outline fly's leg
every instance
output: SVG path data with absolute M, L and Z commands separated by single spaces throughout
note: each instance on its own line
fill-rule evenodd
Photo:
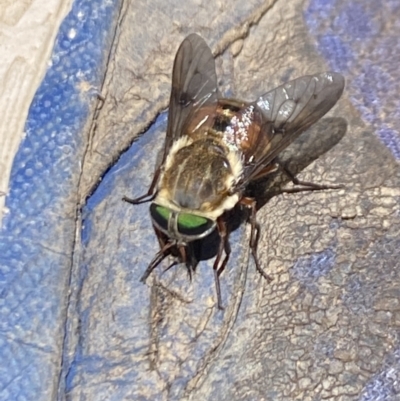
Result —
M 266 279 L 269 284 L 273 280 L 262 268 L 258 259 L 257 250 L 260 233 L 260 226 L 256 219 L 256 201 L 251 198 L 243 197 L 240 201 L 240 203 L 250 209 L 250 216 L 249 220 L 251 225 L 250 246 L 253 258 L 254 259 L 257 271 Z
M 153 194 L 148 194 L 148 193 L 136 198 L 132 199 L 125 196 L 122 197 L 122 200 L 128 203 L 135 205 L 152 201 L 155 197 L 155 193 Z
M 162 261 L 164 259 L 171 254 L 172 247 L 175 245 L 174 242 L 168 241 L 168 238 L 159 230 L 153 225 L 153 228 L 157 237 L 160 246 L 160 250 L 155 256 L 147 268 L 145 272 L 141 278 L 140 281 L 144 283 L 151 273 Z M 167 270 L 173 266 L 172 264 Z
M 294 175 L 294 174 L 289 171 L 286 166 L 283 165 L 278 162 L 277 164 L 282 172 L 287 175 L 287 177 L 291 180 L 294 185 L 301 186 L 297 188 L 293 188 L 283 189 L 283 192 L 288 193 L 295 193 L 307 191 L 321 190 L 334 189 L 340 189 L 345 187 L 341 184 L 337 185 L 328 185 L 318 184 L 310 182 L 298 180 Z
M 180 256 L 180 262 L 185 264 L 188 272 L 190 282 L 192 280 L 194 272 L 195 263 L 192 251 L 185 245 L 179 245 L 178 248 Z M 173 262 L 176 264 L 178 263 Z
M 168 267 L 164 269 L 163 273 L 167 272 L 168 271 L 173 267 L 177 265 L 178 265 L 178 261 L 175 261 L 171 263 Z
M 226 225 L 222 217 L 217 219 L 217 225 L 218 231 L 220 238 L 220 242 L 218 251 L 213 267 L 215 284 L 217 295 L 217 299 L 218 309 L 223 310 L 221 291 L 219 277 L 224 270 L 229 259 L 231 251 Z M 220 266 L 219 266 L 222 255 L 225 251 L 225 256 Z
M 163 270 L 163 274 L 168 271 L 179 263 L 182 263 L 186 265 L 188 272 L 189 278 L 191 281 L 194 273 L 195 259 L 192 252 L 190 250 L 186 245 L 179 245 L 172 241 L 163 233 L 159 230 L 153 225 L 153 228 L 157 237 L 159 244 L 161 250 L 166 248 L 167 244 L 172 244 L 171 248 L 173 247 L 174 245 L 177 247 L 179 254 L 177 254 L 171 249 L 168 252 L 169 253 L 165 256 L 172 255 L 181 259 L 177 260 L 171 263 L 168 267 Z
M 121 199 L 124 201 L 135 205 L 148 202 L 153 200 L 155 198 L 156 194 L 156 186 L 161 172 L 161 168 L 158 168 L 155 174 L 151 184 L 147 193 L 139 197 L 135 198 L 129 198 L 125 196 Z
M 175 244 L 171 242 L 165 245 L 155 256 L 140 279 L 141 282 L 145 283 L 147 279 L 152 272 L 162 261 L 164 259 L 171 253 L 171 249 Z

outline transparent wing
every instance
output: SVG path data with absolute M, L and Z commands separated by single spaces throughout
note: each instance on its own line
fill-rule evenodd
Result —
M 205 105 L 216 105 L 218 97 L 217 88 L 217 78 L 215 68 L 215 62 L 211 50 L 203 39 L 198 34 L 191 34 L 181 44 L 176 55 L 173 70 L 172 85 L 170 101 L 167 132 L 162 163 L 164 162 L 172 143 L 185 134 L 185 126 L 188 122 L 188 118 L 200 108 Z
M 302 133 L 323 116 L 336 104 L 344 89 L 344 77 L 337 73 L 325 72 L 320 74 L 300 77 L 285 84 L 261 96 L 254 104 L 260 111 L 262 116 L 262 131 L 264 146 L 258 148 L 254 154 L 250 163 L 245 167 L 244 180 L 249 181 L 273 161 L 276 156 Z

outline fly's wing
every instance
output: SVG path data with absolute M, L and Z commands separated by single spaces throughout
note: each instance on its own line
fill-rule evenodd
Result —
M 302 133 L 323 116 L 336 104 L 344 89 L 344 79 L 341 74 L 330 72 L 325 72 L 320 74 L 300 77 L 276 88 L 260 97 L 253 105 L 261 112 L 262 125 L 260 134 L 263 138 L 264 146 L 258 147 L 244 169 L 243 182 L 248 182 L 273 161 L 276 156 Z
M 205 106 L 216 105 L 218 99 L 217 86 L 217 78 L 215 68 L 215 62 L 211 50 L 203 39 L 198 34 L 191 34 L 181 44 L 176 55 L 173 70 L 172 84 L 166 140 L 164 148 L 163 163 L 173 143 L 178 139 L 185 134 L 185 126 L 190 118 L 200 107 Z

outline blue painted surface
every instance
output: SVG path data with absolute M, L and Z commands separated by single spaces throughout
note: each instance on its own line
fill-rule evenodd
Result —
M 396 0 L 386 0 L 382 2 L 371 0 L 359 2 L 312 0 L 304 15 L 311 32 L 317 40 L 318 48 L 333 70 L 344 73 L 347 78 L 346 92 L 365 120 L 372 125 L 381 141 L 390 149 L 396 158 L 400 160 L 400 134 L 398 122 L 400 117 L 399 82 L 400 46 L 400 25 L 397 21 L 400 14 L 400 3 Z M 399 382 L 400 372 L 399 348 L 393 354 L 389 355 L 379 374 L 371 379 L 362 393 L 359 401 L 385 401 L 397 399 L 400 392 Z M 354 278 L 353 286 L 350 290 L 351 297 L 354 298 L 368 290 L 358 278 Z
M 318 291 L 318 278 L 327 275 L 335 265 L 336 255 L 334 251 L 329 248 L 321 252 L 316 252 L 311 256 L 299 258 L 296 262 L 291 271 L 291 275 L 308 290 L 313 293 Z
M 397 349 L 387 358 L 381 371 L 374 379 L 369 382 L 364 390 L 362 395 L 359 400 L 362 401 L 382 401 L 397 400 L 400 393 L 400 384 L 399 379 L 400 375 L 399 371 L 400 361 L 400 350 Z
M 95 101 L 102 81 L 106 58 L 110 45 L 110 29 L 119 6 L 119 1 L 77 0 L 74 4 L 72 10 L 61 26 L 54 49 L 49 70 L 32 103 L 25 129 L 26 137 L 21 145 L 13 165 L 10 186 L 10 193 L 5 203 L 10 212 L 4 218 L 0 241 L 0 400 L 53 400 L 58 390 L 68 297 L 72 253 L 75 234 L 76 192 L 84 146 L 82 135 L 83 127 L 87 120 L 90 104 Z
M 400 132 L 398 126 L 398 122 L 400 118 L 400 101 L 398 94 L 400 89 L 398 69 L 400 62 L 400 24 L 396 23 L 400 14 L 400 3 L 396 0 L 387 0 L 380 2 L 369 0 L 358 2 L 351 2 L 340 0 L 312 0 L 305 14 L 306 20 L 311 32 L 317 40 L 319 50 L 333 70 L 344 73 L 347 78 L 346 93 L 361 113 L 363 118 L 373 126 L 382 142 L 389 147 L 396 158 L 400 160 Z
M 7 204 L 10 212 L 4 219 L 0 240 L 0 400 L 46 400 L 54 398 L 57 393 L 66 323 L 71 262 L 75 232 L 75 198 L 80 170 L 79 162 L 84 151 L 81 133 L 87 118 L 90 103 L 95 101 L 104 69 L 104 59 L 109 45 L 111 25 L 120 1 L 76 0 L 70 14 L 61 27 L 48 73 L 33 102 L 26 127 L 26 137 L 15 159 Z M 394 25 L 386 35 L 376 35 L 382 28 L 377 21 L 382 8 L 370 0 L 361 5 L 331 1 L 313 0 L 305 14 L 311 31 L 316 35 L 320 50 L 333 69 L 355 77 L 348 83 L 354 104 L 359 107 L 365 119 L 379 128 L 378 135 L 396 156 L 400 157 L 399 134 L 394 125 L 383 121 L 381 115 L 390 100 L 398 111 L 396 70 L 398 65 L 399 27 Z M 127 268 L 117 272 L 112 269 L 102 272 L 106 277 L 103 282 L 115 283 L 122 273 L 128 275 L 126 292 L 135 308 L 109 304 L 102 298 L 97 305 L 93 286 L 78 307 L 81 330 L 88 335 L 76 348 L 67 377 L 67 392 L 73 391 L 82 379 L 86 388 L 77 392 L 91 391 L 91 385 L 105 396 L 114 383 L 107 383 L 107 374 L 117 365 L 111 350 L 109 354 L 92 352 L 91 345 L 107 351 L 115 333 L 111 328 L 99 334 L 91 323 L 99 305 L 106 309 L 111 305 L 115 313 L 110 324 L 129 337 L 132 320 L 139 326 L 144 318 L 139 311 L 148 309 L 149 296 L 147 288 L 137 282 L 152 255 L 152 246 L 147 247 L 133 271 L 126 252 L 118 262 Z M 95 212 L 116 188 L 116 179 L 136 162 L 136 150 L 132 147 L 106 176 L 101 185 L 89 200 L 84 212 L 83 245 L 87 245 L 94 237 L 93 229 Z M 157 379 L 150 375 L 142 377 L 140 371 L 147 373 L 147 369 L 128 369 L 133 363 L 128 354 L 141 353 L 147 346 L 148 332 L 138 331 L 128 344 L 115 344 L 123 353 L 126 346 L 128 357 L 117 362 L 127 373 L 119 378 L 119 398 L 134 391 L 138 382 L 153 386 Z M 363 400 L 378 400 L 393 391 L 393 369 L 398 372 L 398 358 L 394 357 L 386 371 L 367 387 Z M 313 259 L 299 261 L 294 271 L 303 276 L 318 277 L 330 270 L 335 255 L 329 250 Z M 79 289 L 92 285 L 88 279 L 90 255 L 86 255 L 76 284 Z M 213 295 L 212 281 L 203 275 L 196 299 Z M 185 365 L 171 393 L 179 394 L 179 387 L 186 384 L 184 376 L 193 367 Z M 200 361 L 210 341 L 206 339 L 192 353 Z M 385 2 L 384 11 L 388 13 L 400 12 L 397 0 Z M 372 45 L 371 60 L 362 59 L 359 54 Z M 140 210 L 142 224 L 148 224 L 147 206 Z M 127 175 L 118 185 L 128 189 L 131 176 Z M 153 232 L 149 238 L 141 238 L 143 242 L 156 244 Z M 142 194 L 137 188 L 132 188 L 131 196 Z M 161 120 L 154 126 L 158 130 L 165 121 Z M 121 214 L 119 218 L 126 218 L 134 211 Z M 141 146 L 148 145 L 146 138 L 141 138 Z M 191 328 L 183 327 L 191 339 Z M 315 264 L 320 270 L 306 270 Z M 393 121 L 400 116 L 395 111 L 392 116 Z M 326 21 L 334 21 L 323 30 Z M 131 246 L 135 247 L 135 238 L 131 238 Z M 98 297 L 104 296 L 103 292 L 96 292 Z M 228 280 L 225 275 L 223 291 Z M 92 89 L 83 91 L 84 86 Z M 116 261 L 110 258 L 110 265 Z

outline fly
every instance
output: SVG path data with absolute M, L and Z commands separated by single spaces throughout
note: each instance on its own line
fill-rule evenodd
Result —
M 256 200 L 244 195 L 249 183 L 269 174 L 277 169 L 276 159 L 279 153 L 331 109 L 339 99 L 344 89 L 344 77 L 337 73 L 328 72 L 300 77 L 282 85 L 258 98 L 255 102 L 250 103 L 219 97 L 215 64 L 211 50 L 203 39 L 196 34 L 191 34 L 182 43 L 175 57 L 166 138 L 162 157 L 147 193 L 135 199 L 123 198 L 127 203 L 138 204 L 151 201 L 150 212 L 153 227 L 161 247 L 140 279 L 144 283 L 153 270 L 170 254 L 178 256 L 178 260 L 185 264 L 191 276 L 195 266 L 189 251 L 189 243 L 204 238 L 216 230 L 220 238 L 220 243 L 213 267 L 218 307 L 223 310 L 219 278 L 229 260 L 230 248 L 226 223 L 226 213 L 239 203 L 250 210 L 249 222 L 251 226 L 250 247 L 256 268 L 265 279 L 272 280 L 262 268 L 257 256 L 257 246 L 260 229 L 256 219 Z M 305 183 L 309 187 L 322 189 L 333 188 L 320 185 Z M 295 184 L 300 182 L 283 168 Z

